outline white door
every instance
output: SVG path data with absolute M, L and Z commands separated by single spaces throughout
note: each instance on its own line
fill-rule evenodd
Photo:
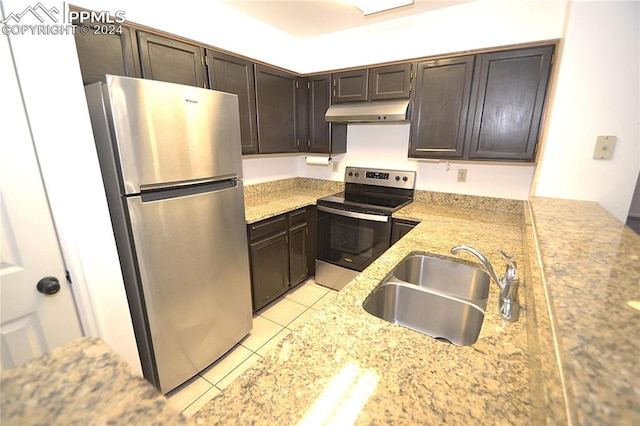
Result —
M 65 277 L 65 270 L 41 177 L 39 168 L 6 36 L 2 35 L 0 41 L 0 81 L 2 85 L 2 106 L 0 136 L 0 337 L 1 369 L 17 366 L 70 341 L 81 336 L 82 332 L 71 291 Z M 57 292 L 48 296 L 37 289 L 38 282 L 45 277 L 54 277 L 60 288 L 52 278 L 42 291 Z

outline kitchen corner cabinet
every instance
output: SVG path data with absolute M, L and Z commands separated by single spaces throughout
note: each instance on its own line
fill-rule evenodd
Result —
M 224 54 L 207 49 L 206 53 L 209 82 L 211 89 L 232 93 L 238 95 L 239 106 L 242 154 L 254 154 L 258 152 L 258 142 L 254 75 L 254 64 L 243 59 Z
M 333 86 L 333 93 L 332 95 L 333 103 L 356 102 L 398 99 L 409 99 L 411 90 L 411 75 L 412 63 L 402 64 L 355 70 L 336 73 L 332 74 Z
M 462 56 L 454 58 L 433 60 L 418 63 L 416 69 L 416 86 L 414 93 L 409 156 L 414 157 L 443 158 L 461 158 L 463 154 L 475 56 Z
M 206 88 L 206 73 L 204 55 L 204 48 L 154 34 L 138 31 L 138 41 L 142 73 L 144 78 Z
M 296 131 L 296 102 L 297 98 L 296 83 L 298 78 L 294 75 L 258 64 L 255 67 L 255 77 L 258 131 L 258 153 L 282 153 L 298 151 L 298 143 Z
M 75 31 L 75 42 L 84 85 L 104 81 L 107 74 L 131 77 L 142 77 L 141 73 L 137 41 L 134 31 L 123 25 L 121 34 L 95 34 L 91 31 L 85 34 L 81 31 Z
M 469 160 L 534 161 L 550 72 L 553 46 L 543 46 L 530 48 L 516 49 L 418 63 L 409 149 L 409 156 L 419 158 L 453 158 Z
M 313 271 L 313 264 L 315 257 L 315 225 L 315 208 L 307 207 L 248 225 L 248 235 L 250 256 L 253 309 L 257 311 L 288 291 L 292 287 L 305 280 Z
M 328 123 L 325 119 L 325 114 L 331 103 L 331 74 L 323 74 L 309 77 L 308 84 L 309 96 L 308 100 L 309 132 L 307 147 L 308 152 L 315 153 L 326 153 L 333 154 L 346 153 L 346 124 L 342 123 Z
M 399 240 L 416 226 L 418 222 L 397 219 L 393 219 L 392 226 L 391 245 L 395 244 Z

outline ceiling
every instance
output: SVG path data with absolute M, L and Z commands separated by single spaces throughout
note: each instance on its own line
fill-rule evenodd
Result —
M 364 16 L 361 11 L 344 0 L 220 0 L 220 2 L 245 14 L 299 38 L 312 37 L 380 22 L 386 21 L 469 2 L 473 0 L 415 0 L 413 5 L 406 6 L 372 15 Z

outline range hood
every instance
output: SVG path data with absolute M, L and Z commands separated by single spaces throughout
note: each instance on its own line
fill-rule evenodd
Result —
M 399 122 L 405 122 L 409 120 L 408 109 L 409 99 L 401 100 L 380 101 L 336 104 L 329 107 L 325 115 L 326 122 L 343 123 L 368 123 Z

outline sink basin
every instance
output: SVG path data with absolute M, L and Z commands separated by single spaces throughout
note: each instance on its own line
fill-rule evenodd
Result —
M 486 307 L 486 299 L 484 306 L 479 306 L 471 302 L 431 292 L 427 288 L 399 282 L 384 282 L 375 289 L 367 298 L 363 306 L 368 313 L 387 321 L 436 338 L 445 340 L 460 346 L 471 345 L 477 341 L 484 317 L 484 307 Z
M 368 296 L 362 305 L 365 311 L 384 320 L 436 338 L 448 341 L 459 346 L 471 345 L 477 341 L 482 325 L 489 292 L 490 276 L 481 269 L 459 262 L 423 254 L 410 254 L 397 265 L 394 269 Z
M 399 263 L 393 271 L 392 276 L 399 280 L 448 294 L 456 297 L 475 300 L 487 298 L 489 293 L 490 277 L 484 270 L 455 261 L 431 256 L 424 254 L 411 254 Z

